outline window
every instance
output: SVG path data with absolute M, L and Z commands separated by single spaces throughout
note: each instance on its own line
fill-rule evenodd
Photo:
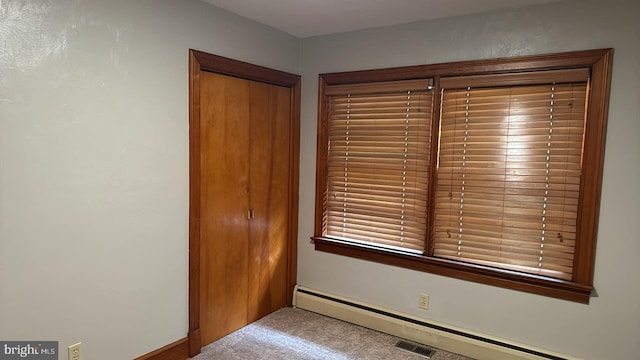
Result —
M 378 262 L 580 302 L 588 303 L 593 284 L 593 269 L 610 73 L 611 49 L 603 49 L 541 56 L 418 66 L 320 75 L 316 213 L 314 241 L 316 249 Z
M 588 68 L 517 74 L 508 77 L 510 86 L 500 85 L 507 81 L 502 75 L 445 78 L 441 80 L 442 93 L 436 194 L 435 199 L 434 256 L 522 271 L 571 281 L 575 245 L 577 210 L 581 170 L 587 82 L 589 74 Z
M 430 140 L 432 109 L 432 86 L 429 80 L 368 84 L 364 86 L 334 86 L 326 90 L 328 101 L 328 150 L 326 184 L 326 197 L 323 210 L 323 234 L 329 237 L 389 248 L 422 253 L 426 234 L 426 221 L 428 186 L 427 172 L 430 160 Z

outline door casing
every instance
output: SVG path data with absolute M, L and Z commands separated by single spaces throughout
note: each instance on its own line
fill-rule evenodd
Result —
M 300 108 L 300 76 L 191 49 L 189 53 L 189 183 L 189 288 L 189 356 L 196 356 L 201 350 L 200 319 L 200 204 L 201 189 L 200 176 L 201 151 L 200 136 L 200 75 L 202 70 L 291 88 L 291 118 L 289 124 L 290 140 L 290 158 L 289 181 L 290 186 L 289 203 L 289 224 L 287 246 L 287 305 L 292 306 L 293 291 L 297 280 L 297 237 L 299 170 Z

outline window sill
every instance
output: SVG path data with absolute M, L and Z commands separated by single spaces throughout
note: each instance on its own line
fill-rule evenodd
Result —
M 551 297 L 585 304 L 589 303 L 592 287 L 574 282 L 533 275 L 525 274 L 519 272 L 499 269 L 486 266 L 459 262 L 457 261 L 389 250 L 321 237 L 312 237 L 316 250 L 405 268 L 479 283 Z

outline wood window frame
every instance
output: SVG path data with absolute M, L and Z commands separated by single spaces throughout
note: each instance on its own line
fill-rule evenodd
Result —
M 593 280 L 603 166 L 613 50 L 609 48 L 531 56 L 434 64 L 372 70 L 319 74 L 319 83 L 315 221 L 313 241 L 317 250 L 420 271 L 571 301 L 588 304 L 593 290 Z M 585 133 L 584 159 L 580 191 L 580 201 L 577 225 L 578 239 L 576 244 L 572 280 L 563 280 L 428 256 L 429 252 L 423 255 L 385 249 L 322 237 L 323 194 L 325 186 L 328 135 L 326 127 L 327 111 L 327 87 L 335 85 L 358 84 L 376 82 L 433 78 L 435 91 L 440 92 L 440 77 L 519 73 L 535 71 L 567 69 L 585 67 L 591 68 L 587 122 Z M 430 175 L 429 211 L 427 217 L 427 235 L 433 231 L 433 206 L 436 170 L 432 167 Z M 439 119 L 440 103 L 436 96 L 433 112 L 433 119 Z M 438 134 L 438 121 L 433 120 L 432 133 L 434 137 Z M 437 147 L 437 137 L 432 138 L 432 149 Z M 432 164 L 436 161 L 437 152 L 432 150 Z M 431 238 L 425 241 L 425 249 L 430 249 Z

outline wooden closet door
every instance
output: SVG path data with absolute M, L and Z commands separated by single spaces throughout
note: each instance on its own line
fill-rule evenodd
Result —
M 290 144 L 291 92 L 289 88 L 212 73 L 202 72 L 200 82 L 201 181 L 200 306 L 201 344 L 207 344 L 256 320 L 286 305 L 287 287 L 287 256 L 290 198 Z M 251 210 L 252 218 L 247 220 L 247 210 Z
M 250 115 L 251 122 L 250 131 L 250 203 L 254 216 L 250 223 L 249 258 L 249 286 L 248 321 L 252 322 L 286 305 L 287 247 L 287 240 L 289 224 L 289 194 L 290 144 L 289 123 L 291 108 L 291 89 L 257 82 L 251 82 Z

